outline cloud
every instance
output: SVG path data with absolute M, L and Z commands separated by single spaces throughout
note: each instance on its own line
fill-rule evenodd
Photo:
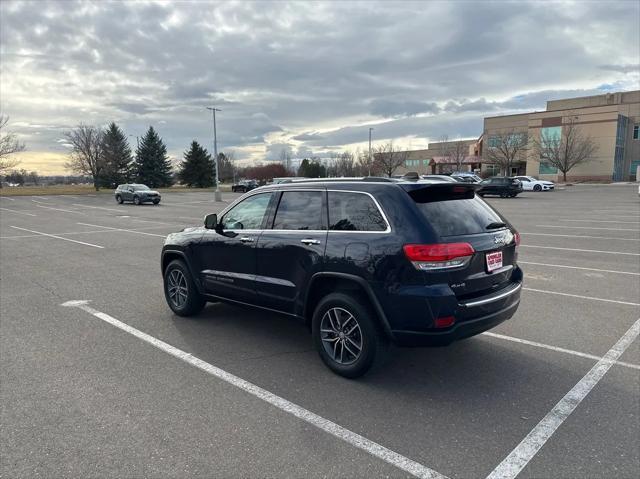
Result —
M 210 146 L 212 135 L 211 115 L 204 107 L 214 105 L 222 109 L 218 117 L 218 137 L 221 148 L 234 149 L 240 160 L 257 160 L 279 154 L 277 145 L 288 144 L 293 153 L 326 152 L 366 142 L 371 125 L 378 140 L 396 138 L 419 143 L 446 133 L 450 137 L 479 135 L 483 116 L 541 108 L 557 95 L 579 96 L 606 91 L 636 89 L 640 80 L 639 3 L 622 1 L 545 4 L 534 0 L 519 2 L 486 2 L 471 10 L 465 2 L 322 2 L 314 3 L 254 2 L 222 3 L 75 2 L 67 0 L 47 2 L 0 2 L 0 57 L 2 62 L 0 106 L 33 151 L 61 152 L 60 132 L 81 122 L 102 125 L 115 120 L 131 135 L 142 135 L 149 125 L 157 126 L 173 156 L 180 156 L 194 138 Z

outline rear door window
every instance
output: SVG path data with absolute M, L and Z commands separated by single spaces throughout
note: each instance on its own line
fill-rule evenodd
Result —
M 385 231 L 387 228 L 387 224 L 373 199 L 365 194 L 359 193 L 328 191 L 328 198 L 329 222 L 329 230 L 340 231 Z
M 411 197 L 427 222 L 431 225 L 438 235 L 444 237 L 483 233 L 490 231 L 486 227 L 492 223 L 500 223 L 504 220 L 486 203 L 471 192 L 460 194 L 442 191 L 437 192 L 426 189 L 412 192 Z
M 273 226 L 273 230 L 322 230 L 326 229 L 323 225 L 322 205 L 324 192 L 320 191 L 285 191 L 282 195 L 275 216 Z

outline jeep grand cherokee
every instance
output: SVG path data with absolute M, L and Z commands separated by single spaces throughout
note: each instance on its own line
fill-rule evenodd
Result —
M 387 345 L 442 345 L 486 331 L 512 316 L 518 307 L 523 274 L 516 261 L 519 235 L 507 220 L 476 195 L 474 185 L 367 178 L 336 180 L 310 180 L 266 186 L 248 192 L 219 214 L 206 215 L 204 227 L 190 228 L 168 236 L 163 247 L 161 263 L 166 301 L 176 315 L 187 316 L 200 312 L 207 301 L 223 301 L 276 311 L 304 320 L 311 328 L 313 341 L 324 363 L 337 374 L 353 378 L 363 374 L 382 357 Z

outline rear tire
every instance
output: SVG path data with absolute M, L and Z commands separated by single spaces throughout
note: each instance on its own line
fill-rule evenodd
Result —
M 502 192 L 501 194 L 500 192 L 500 197 L 503 198 L 507 198 L 509 196 L 508 193 Z
M 356 378 L 365 374 L 373 367 L 382 363 L 388 352 L 389 341 L 380 330 L 374 314 L 368 304 L 359 296 L 342 293 L 331 293 L 323 298 L 316 307 L 312 319 L 313 342 L 322 360 L 328 368 L 337 374 L 347 378 Z
M 139 205 L 141 204 L 140 199 L 138 196 L 134 196 L 133 198 L 133 202 L 135 205 Z
M 198 313 L 204 308 L 206 301 L 199 292 L 184 261 L 180 260 L 173 260 L 166 268 L 164 274 L 164 290 L 167 303 L 171 309 L 176 315 L 185 317 L 194 315 Z
M 121 196 L 117 194 L 115 198 L 118 204 L 123 204 L 123 200 Z

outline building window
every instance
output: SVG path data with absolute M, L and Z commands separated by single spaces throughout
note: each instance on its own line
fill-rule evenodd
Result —
M 539 165 L 539 173 L 540 175 L 547 174 L 557 174 L 557 167 L 554 166 L 547 162 L 541 161 Z
M 640 139 L 640 125 L 636 124 L 633 128 L 633 139 L 636 140 Z
M 500 169 L 498 165 L 492 164 L 487 164 L 486 167 L 486 171 L 489 176 L 494 176 L 500 173 Z
M 427 166 L 429 165 L 429 161 L 431 160 L 428 159 L 424 159 L 422 160 L 423 162 L 423 166 Z

